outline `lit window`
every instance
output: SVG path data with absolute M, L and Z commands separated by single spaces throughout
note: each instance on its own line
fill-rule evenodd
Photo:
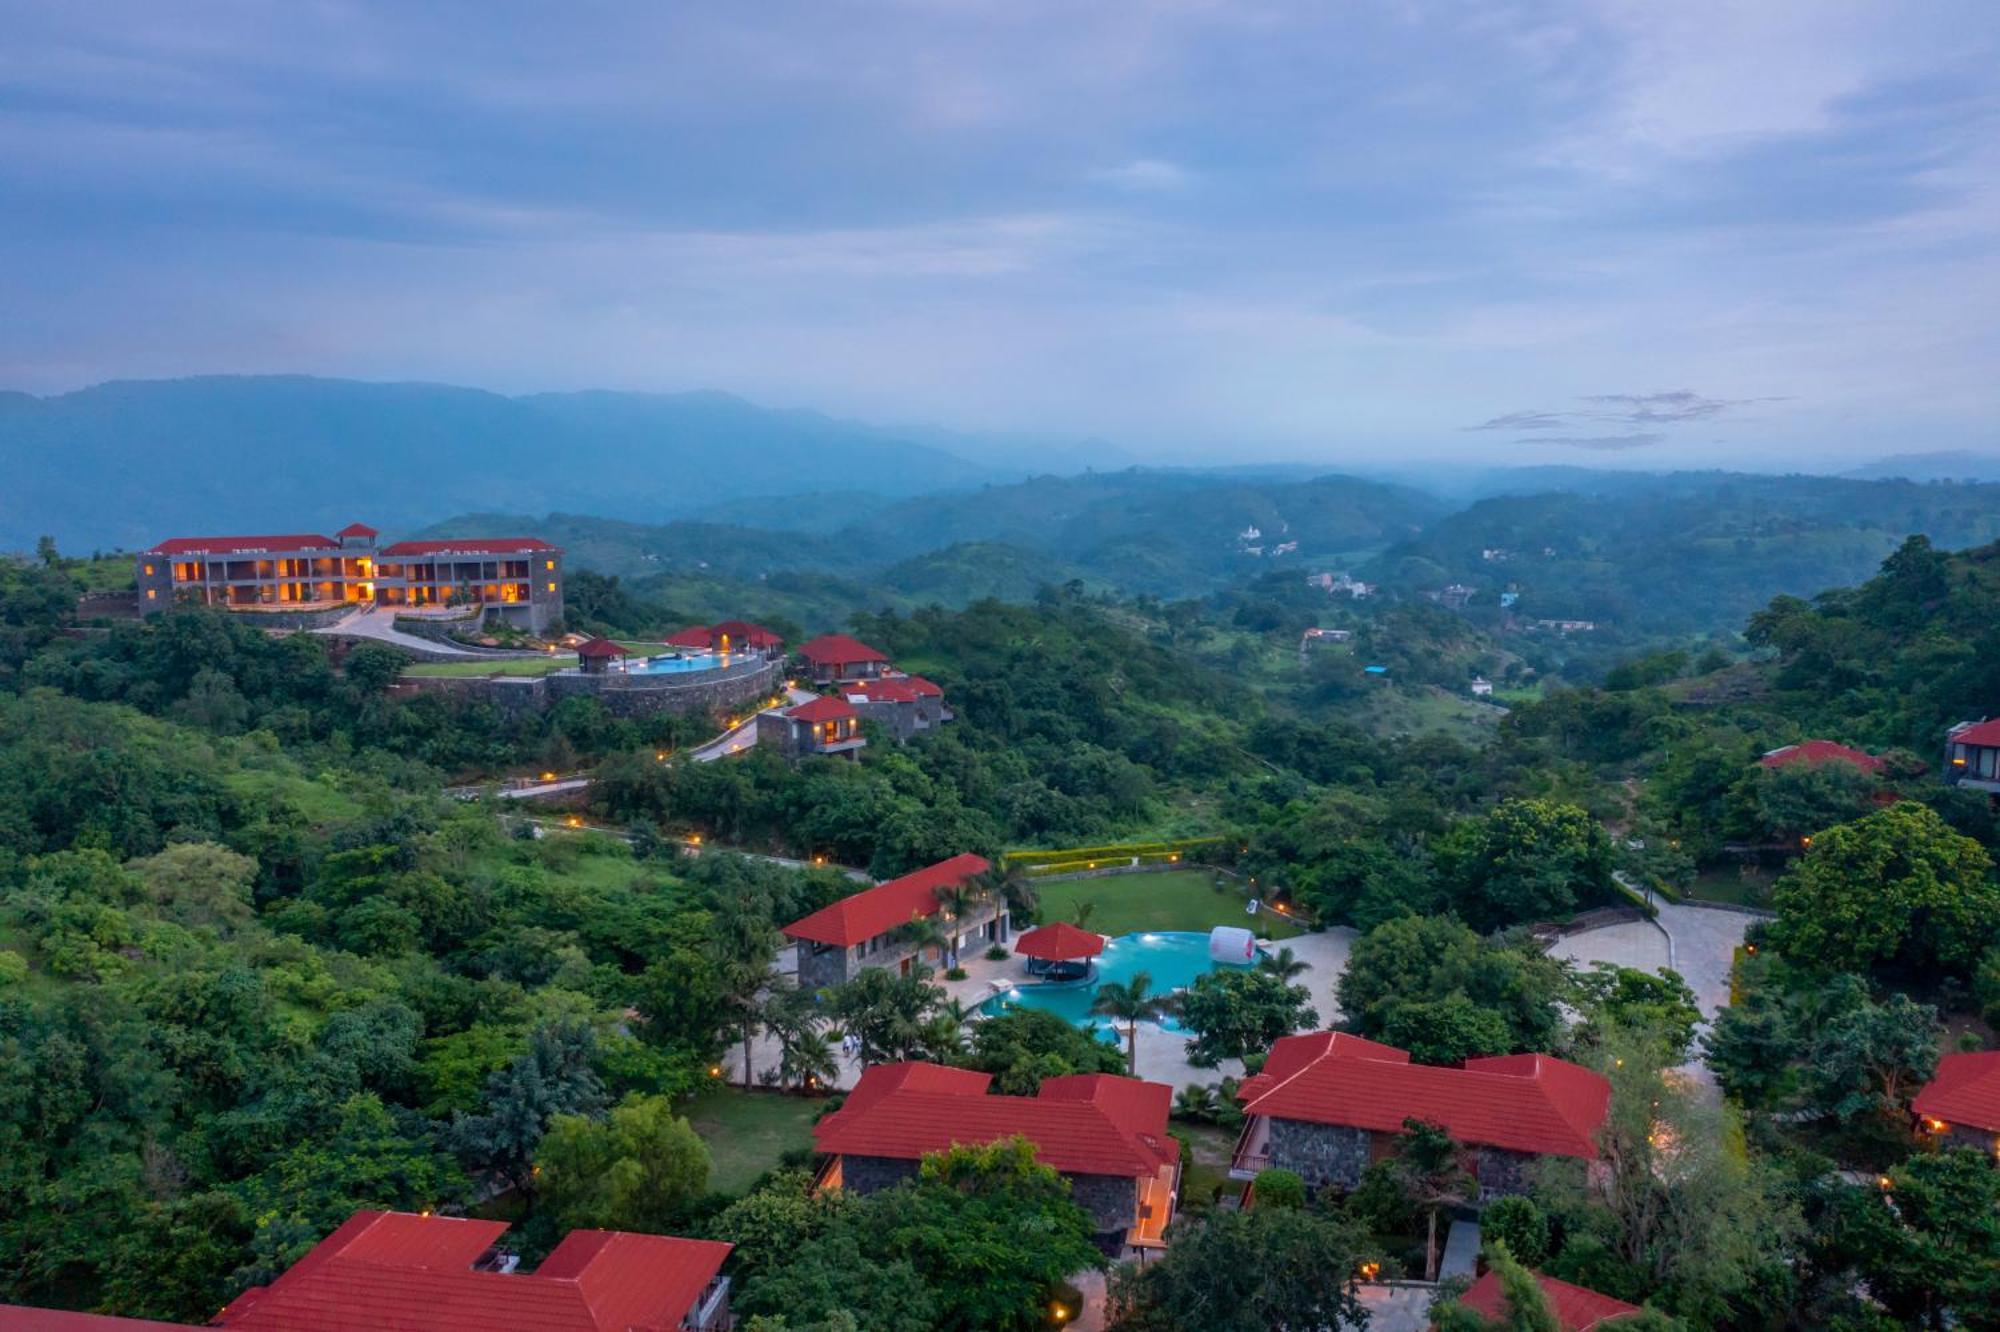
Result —
M 550 571 L 555 570 L 555 562 L 552 558 L 545 562 L 545 568 Z
M 149 600 L 157 598 L 157 589 L 147 589 L 146 595 Z
M 155 566 L 147 563 L 144 567 L 144 572 L 146 576 L 150 577 L 155 574 Z
M 552 594 L 556 591 L 556 585 L 553 581 L 546 584 L 546 590 Z

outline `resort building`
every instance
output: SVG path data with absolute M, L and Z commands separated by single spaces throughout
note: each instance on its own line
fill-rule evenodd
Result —
M 908 741 L 914 734 L 932 729 L 954 718 L 944 703 L 943 689 L 924 677 L 894 673 L 841 686 L 841 695 L 863 718 L 881 724 L 898 743 Z
M 818 684 L 833 684 L 872 679 L 889 672 L 889 659 L 885 654 L 848 636 L 835 634 L 817 637 L 800 646 L 797 651 L 805 677 Z
M 1809 767 L 1817 767 L 1830 762 L 1844 762 L 1870 773 L 1879 773 L 1884 767 L 1883 759 L 1864 751 L 1828 740 L 1810 739 L 1796 744 L 1784 746 L 1764 753 L 1757 761 L 1760 766 L 1773 769 L 1803 764 Z
M 1952 1053 L 1940 1058 L 1935 1078 L 1916 1095 L 1911 1106 L 1924 1128 L 1945 1145 L 1974 1147 L 2000 1158 L 2000 1051 Z
M 821 1173 L 819 1187 L 868 1194 L 915 1178 L 923 1156 L 959 1145 L 983 1145 L 1019 1135 L 1034 1145 L 1037 1160 L 1061 1173 L 1070 1183 L 1072 1199 L 1093 1216 L 1099 1245 L 1109 1254 L 1164 1247 L 1163 1233 L 1174 1215 L 1179 1179 L 1179 1146 L 1167 1133 L 1173 1090 L 1165 1084 L 1112 1075 L 1069 1075 L 1044 1079 L 1036 1096 L 989 1095 L 990 1074 L 914 1061 L 868 1067 L 840 1109 L 813 1127 L 817 1149 L 831 1158 Z
M 860 713 L 842 697 L 816 697 L 805 703 L 759 713 L 756 718 L 757 745 L 767 746 L 789 760 L 813 755 L 857 757 L 868 741 L 859 733 Z
M 303 534 L 172 538 L 134 556 L 139 611 L 150 615 L 183 601 L 249 612 L 326 610 L 352 604 L 402 609 L 465 608 L 538 634 L 563 619 L 562 550 L 535 538 L 460 539 L 399 542 L 378 548 L 378 531 L 358 522 L 333 535 Z
M 572 1230 L 529 1275 L 517 1271 L 518 1257 L 499 1246 L 506 1222 L 375 1211 L 358 1212 L 267 1286 L 250 1287 L 207 1325 L 243 1332 L 382 1332 L 472 1328 L 487 1332 L 726 1332 L 734 1326 L 729 1304 L 729 1279 L 719 1272 L 732 1247 L 729 1243 L 600 1230 Z M 192 1326 L 39 1311 L 17 1322 L 0 1306 L 0 1325 L 47 1332 L 105 1332 Z
M 1641 1312 L 1641 1308 L 1589 1289 L 1542 1275 L 1532 1273 L 1561 1332 L 1591 1332 Z M 1506 1321 L 1511 1310 L 1496 1272 L 1488 1271 L 1479 1277 L 1458 1300 L 1463 1305 L 1500 1325 Z
M 2000 719 L 1961 723 L 1948 732 L 1944 777 L 1947 782 L 1993 793 L 2000 793 Z
M 1244 1081 L 1238 1091 L 1247 1118 L 1232 1167 L 1231 1178 L 1248 1179 L 1272 1166 L 1297 1172 L 1310 1186 L 1352 1190 L 1371 1161 L 1390 1155 L 1408 1117 L 1439 1125 L 1463 1148 L 1465 1169 L 1478 1180 L 1480 1202 L 1527 1191 L 1529 1165 L 1547 1155 L 1593 1160 L 1599 1155 L 1595 1137 L 1608 1112 L 1610 1085 L 1597 1073 L 1546 1055 L 1526 1054 L 1469 1059 L 1460 1068 L 1413 1064 L 1406 1051 L 1343 1033 L 1323 1032 L 1286 1037 L 1275 1043 L 1262 1071 Z
M 943 895 L 991 869 L 989 861 L 977 855 L 963 854 L 851 895 L 784 927 L 783 933 L 797 943 L 797 974 L 800 987 L 815 990 L 840 984 L 869 967 L 891 968 L 906 976 L 920 963 L 932 964 L 949 959 L 968 944 L 982 948 L 1006 941 L 1012 926 L 1002 901 L 984 895 L 957 917 L 944 912 Z M 944 947 L 918 945 L 908 928 L 913 922 L 941 914 L 948 934 Z
M 753 651 L 770 652 L 782 647 L 783 639 L 773 631 L 763 626 L 738 620 L 734 620 L 706 626 L 692 626 L 676 632 L 665 639 L 666 646 L 731 654 Z

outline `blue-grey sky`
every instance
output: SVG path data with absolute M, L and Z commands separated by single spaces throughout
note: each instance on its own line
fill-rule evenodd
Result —
M 762 402 L 967 429 L 1103 436 L 1144 457 L 1830 465 L 1891 452 L 2000 446 L 2000 6 L 1992 0 L 1856 3 L 1839 0 L 1298 0 L 758 0 L 754 3 L 476 0 L 0 0 L 0 386 L 50 393 L 113 377 L 276 371 L 453 382 L 511 390 L 726 388 Z

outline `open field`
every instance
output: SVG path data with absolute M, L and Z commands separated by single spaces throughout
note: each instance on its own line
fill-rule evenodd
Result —
M 1252 921 L 1245 913 L 1241 890 L 1231 883 L 1216 892 L 1208 872 L 1186 870 L 1153 872 L 1037 883 L 1042 921 L 1070 920 L 1077 903 L 1087 901 L 1095 905 L 1087 924 L 1091 930 L 1111 936 L 1144 931 L 1205 931 L 1219 925 L 1250 925 L 1258 934 L 1273 938 L 1289 938 L 1300 932 L 1289 922 L 1267 910 Z
M 708 1145 L 713 1159 L 710 1190 L 727 1194 L 741 1194 L 763 1173 L 777 1166 L 785 1151 L 811 1147 L 810 1124 L 822 1101 L 817 1098 L 719 1088 L 693 1099 L 685 1112 L 692 1126 Z

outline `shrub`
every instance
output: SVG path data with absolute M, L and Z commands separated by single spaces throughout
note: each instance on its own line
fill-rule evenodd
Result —
M 968 973 L 964 968 L 955 966 L 948 969 L 944 974 L 946 981 L 961 981 L 967 979 Z
M 1306 1188 L 1302 1177 L 1292 1171 L 1280 1168 L 1267 1168 L 1256 1175 L 1253 1185 L 1253 1196 L 1257 1207 L 1302 1208 L 1306 1205 Z
M 1548 1254 L 1549 1226 L 1548 1219 L 1534 1202 L 1525 1197 L 1503 1197 L 1488 1205 L 1480 1216 L 1481 1237 L 1488 1242 L 1503 1242 L 1519 1262 L 1537 1268 L 1546 1261 Z
M 987 961 L 1002 962 L 1007 960 L 1011 955 L 1005 947 L 996 944 L 988 948 L 984 955 Z

